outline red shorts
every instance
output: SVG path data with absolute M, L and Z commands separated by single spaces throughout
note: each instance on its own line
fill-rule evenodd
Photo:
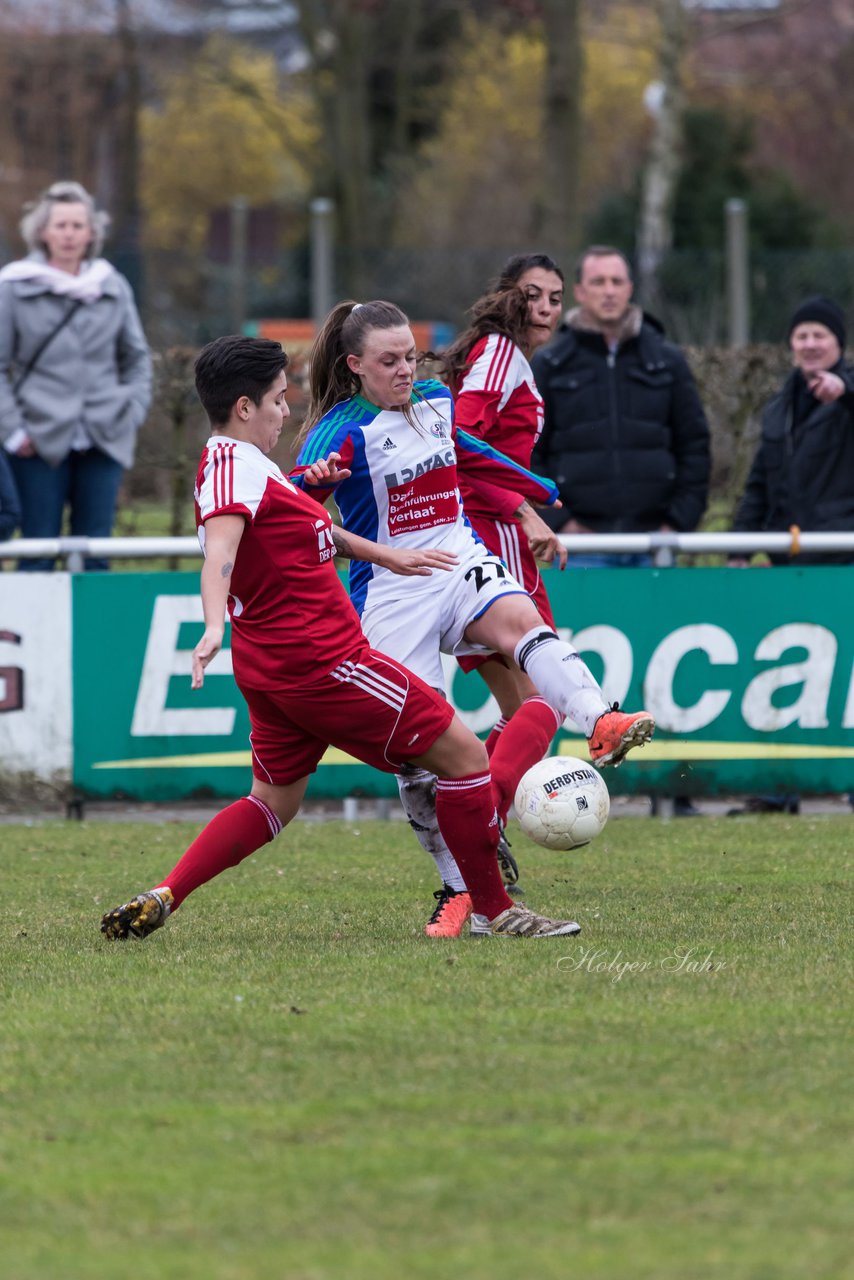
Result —
M 548 596 L 536 561 L 518 522 L 504 522 L 477 515 L 469 517 L 471 524 L 490 552 L 501 557 L 512 575 L 531 597 L 545 623 L 554 629 L 554 620 Z M 463 672 L 471 672 L 491 661 L 507 662 L 502 655 L 484 654 L 458 657 L 457 661 Z
M 394 772 L 409 760 L 426 752 L 450 725 L 455 711 L 441 696 L 398 663 L 366 646 L 324 676 L 266 691 L 241 687 L 250 714 L 253 776 L 278 787 L 287 785 L 313 772 L 330 744 L 382 771 Z

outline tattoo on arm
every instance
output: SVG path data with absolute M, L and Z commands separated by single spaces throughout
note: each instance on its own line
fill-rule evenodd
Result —
M 221 577 L 224 579 L 230 577 L 233 569 L 233 562 L 228 561 L 224 564 L 221 569 Z
M 338 554 L 344 558 L 352 559 L 353 555 L 351 547 L 344 532 L 339 528 L 333 526 L 332 533 L 332 538 Z

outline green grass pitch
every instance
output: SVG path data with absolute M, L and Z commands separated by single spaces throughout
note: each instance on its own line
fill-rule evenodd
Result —
M 592 846 L 571 854 L 547 854 L 511 830 L 530 906 L 581 921 L 579 939 L 429 941 L 421 935 L 433 885 L 428 865 L 401 822 L 296 823 L 277 842 L 193 896 L 164 929 L 142 943 L 108 944 L 98 934 L 100 913 L 159 879 L 196 831 L 186 824 L 53 823 L 0 826 L 3 887 L 0 920 L 0 1271 L 11 1280 L 422 1280 L 583 1276 L 587 1280 L 841 1280 L 852 1275 L 851 991 L 854 966 L 848 857 L 854 817 L 764 817 L 670 822 L 618 817 Z

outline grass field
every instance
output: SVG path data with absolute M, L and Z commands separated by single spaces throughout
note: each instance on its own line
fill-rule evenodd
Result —
M 849 869 L 852 817 L 774 817 L 664 823 L 630 818 L 613 819 L 596 844 L 570 855 L 548 854 L 514 838 L 531 906 L 571 914 L 584 925 L 580 939 L 428 941 L 420 934 L 432 885 L 428 866 L 400 823 L 298 824 L 235 871 L 197 892 L 166 928 L 143 943 L 107 944 L 97 931 L 100 913 L 161 877 L 196 830 L 185 825 L 66 823 L 0 826 L 4 878 L 0 957 L 3 1002 L 0 1076 L 0 1270 L 7 1280 L 198 1280 L 364 1280 L 582 1276 L 589 1280 L 815 1280 L 853 1277 L 850 1119 L 852 947 Z

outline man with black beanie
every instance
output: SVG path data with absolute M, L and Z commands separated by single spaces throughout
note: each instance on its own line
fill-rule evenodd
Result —
M 778 393 L 763 407 L 761 422 L 761 437 L 733 525 L 735 531 L 785 531 L 794 526 L 809 532 L 854 530 L 854 366 L 845 360 L 846 330 L 844 313 L 836 303 L 822 296 L 809 297 L 795 309 L 788 326 L 787 337 L 794 367 Z M 730 812 L 799 811 L 799 796 L 787 795 L 749 797 L 744 808 Z M 853 553 L 799 555 L 798 564 L 851 564 L 854 560 Z M 775 564 L 791 563 L 787 556 L 771 556 Z M 747 558 L 733 557 L 729 565 L 747 565 Z
M 854 366 L 844 359 L 846 331 L 844 311 L 830 299 L 818 295 L 805 300 L 794 311 L 786 332 L 794 368 L 779 391 L 762 409 L 761 436 L 732 528 L 737 531 L 786 531 L 793 525 L 808 531 L 854 531 Z M 800 556 L 798 563 L 854 563 L 853 553 Z M 786 556 L 776 558 L 775 563 L 789 563 Z

